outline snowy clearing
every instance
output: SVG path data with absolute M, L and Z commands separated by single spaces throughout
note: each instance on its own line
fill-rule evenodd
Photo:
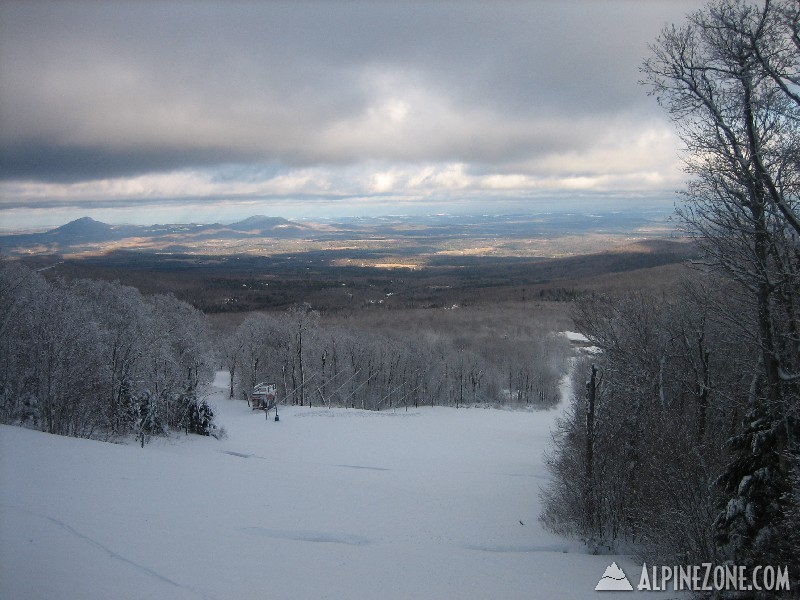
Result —
M 588 339 L 584 334 L 577 332 L 567 331 L 563 331 L 562 335 L 572 342 L 586 343 L 590 341 Z
M 641 566 L 624 556 L 591 556 L 576 543 L 547 533 L 538 523 L 539 488 L 548 478 L 541 459 L 558 411 L 531 412 L 484 409 L 425 408 L 376 413 L 349 409 L 281 407 L 279 423 L 224 397 L 224 379 L 208 392 L 228 435 L 225 439 L 180 436 L 153 440 L 146 448 L 60 437 L 7 426 L 0 426 L 0 596 L 7 598 L 105 599 L 110 598 L 268 598 L 272 599 L 359 598 L 588 598 L 609 564 L 616 560 L 636 586 Z M 602 598 L 630 597 L 630 593 L 603 592 Z

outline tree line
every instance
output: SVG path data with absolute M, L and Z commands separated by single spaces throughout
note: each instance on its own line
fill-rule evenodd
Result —
M 144 295 L 135 288 L 107 281 L 49 279 L 17 262 L 0 261 L 0 422 L 20 424 L 56 434 L 103 439 L 134 435 L 143 443 L 151 436 L 174 430 L 218 435 L 212 407 L 204 400 L 202 390 L 219 367 L 230 374 L 229 398 L 247 401 L 255 384 L 266 381 L 278 385 L 278 403 L 336 406 L 375 410 L 424 405 L 465 406 L 477 404 L 540 408 L 553 406 L 559 399 L 559 383 L 565 368 L 566 340 L 556 335 L 495 335 L 491 332 L 387 331 L 327 320 L 306 304 L 278 313 L 251 313 L 229 334 L 214 330 L 205 314 L 170 295 Z
M 399 333 L 347 325 L 327 323 L 306 304 L 282 313 L 251 313 L 225 341 L 224 360 L 231 379 L 230 398 L 246 399 L 255 384 L 264 381 L 277 384 L 282 401 L 293 404 L 335 406 L 375 410 L 424 405 L 463 406 L 482 404 L 546 408 L 559 402 L 559 382 L 565 370 L 566 342 L 554 335 L 533 339 L 472 334 L 445 334 L 428 330 Z
M 686 171 L 691 177 L 679 212 L 687 233 L 693 237 L 705 256 L 679 290 L 669 297 L 637 294 L 619 298 L 596 298 L 579 303 L 574 315 L 578 329 L 603 351 L 590 363 L 580 364 L 574 403 L 561 424 L 548 462 L 554 478 L 544 494 L 543 522 L 556 531 L 579 536 L 594 546 L 607 547 L 634 542 L 649 560 L 661 564 L 800 565 L 800 261 L 800 4 L 795 0 L 750 3 L 743 0 L 718 0 L 689 16 L 685 25 L 664 28 L 642 70 L 649 89 L 672 118 L 686 149 Z M 794 570 L 792 584 L 799 585 L 800 572 Z

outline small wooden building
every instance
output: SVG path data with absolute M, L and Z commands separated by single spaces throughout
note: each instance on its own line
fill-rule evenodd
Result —
M 276 403 L 276 399 L 277 385 L 263 382 L 257 384 L 253 389 L 250 398 L 250 404 L 253 409 L 267 409 L 274 408 Z

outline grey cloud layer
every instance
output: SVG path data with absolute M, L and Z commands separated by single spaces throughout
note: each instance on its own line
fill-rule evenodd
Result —
M 358 163 L 363 161 L 464 162 L 476 169 L 527 169 L 554 155 L 587 151 L 612 127 L 645 127 L 658 113 L 635 82 L 646 47 L 667 20 L 680 20 L 696 1 L 568 1 L 515 2 L 376 2 L 210 3 L 103 2 L 71 3 L 5 2 L 0 12 L 0 177 L 7 180 L 78 181 L 237 163 L 265 163 L 296 167 Z

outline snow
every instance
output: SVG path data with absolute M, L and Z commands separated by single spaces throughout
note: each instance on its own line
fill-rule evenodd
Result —
M 577 342 L 584 343 L 589 342 L 588 338 L 585 335 L 578 332 L 564 331 L 562 335 L 572 342 Z
M 617 562 L 635 584 L 642 567 L 626 556 L 589 555 L 578 543 L 545 532 L 538 523 L 540 486 L 548 480 L 542 458 L 558 411 L 536 412 L 483 409 L 423 408 L 378 413 L 349 409 L 281 407 L 279 423 L 225 396 L 226 381 L 219 377 L 208 395 L 228 436 L 221 440 L 188 435 L 155 439 L 143 449 L 134 444 L 114 444 L 60 437 L 8 426 L 0 426 L 0 597 L 81 599 L 132 598 L 406 599 L 411 598 L 585 598 L 590 596 L 609 563 Z M 627 598 L 624 592 L 604 592 L 603 598 Z
M 590 341 L 585 335 L 578 332 L 568 331 L 560 332 L 566 339 L 574 344 L 580 344 L 577 349 L 580 354 L 587 355 L 594 355 L 601 354 L 602 350 L 600 347 L 592 345 L 587 345 Z

